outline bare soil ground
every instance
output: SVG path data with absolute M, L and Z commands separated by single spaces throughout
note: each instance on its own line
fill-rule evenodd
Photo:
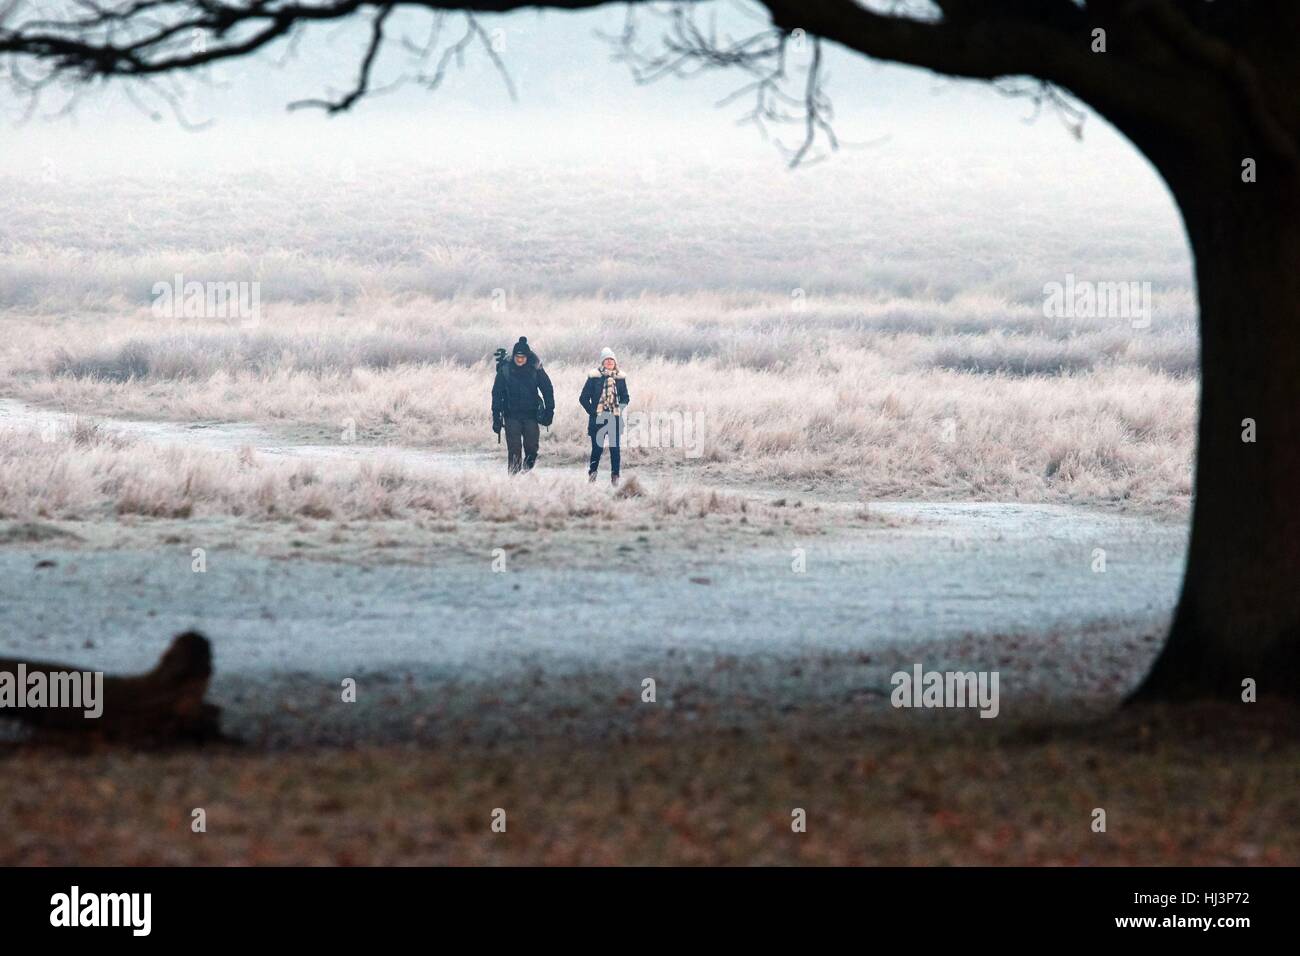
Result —
M 236 749 L 158 754 L 11 752 L 1 758 L 0 817 L 6 822 L 0 864 L 441 864 L 1294 865 L 1300 862 L 1300 796 L 1295 785 L 1300 753 L 1295 710 L 1222 705 L 1126 711 L 1071 728 L 1022 727 L 1009 733 L 832 728 L 790 713 L 760 730 L 727 732 L 666 721 L 641 733 L 583 742 L 514 740 L 495 746 L 373 747 L 270 754 Z M 494 809 L 506 812 L 506 833 L 489 829 Z M 206 833 L 192 832 L 193 810 L 206 811 Z M 807 832 L 792 832 L 792 812 L 806 811 Z M 1096 809 L 1106 810 L 1106 832 L 1093 830 Z

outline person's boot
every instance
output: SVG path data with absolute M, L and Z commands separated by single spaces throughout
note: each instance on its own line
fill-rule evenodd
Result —
M 611 474 L 611 482 L 612 486 L 617 487 L 619 484 L 619 479 L 621 477 L 617 474 Z
M 589 480 L 589 483 L 594 483 L 597 479 L 597 473 L 594 471 L 590 471 L 588 476 Z

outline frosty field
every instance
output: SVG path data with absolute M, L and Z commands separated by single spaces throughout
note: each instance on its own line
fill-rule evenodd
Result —
M 56 575 L 20 570 L 48 551 L 81 590 L 73 606 L 116 605 L 113 567 L 171 552 L 200 590 L 165 586 L 95 639 L 147 661 L 169 627 L 217 625 L 220 667 L 234 673 L 284 670 L 302 648 L 271 608 L 221 625 L 214 608 L 241 604 L 206 589 L 183 557 L 197 548 L 215 560 L 269 561 L 257 579 L 322 562 L 343 566 L 360 607 L 388 607 L 385 632 L 422 619 L 421 601 L 395 597 L 370 573 L 441 575 L 440 615 L 477 590 L 510 578 L 492 572 L 494 555 L 507 555 L 525 606 L 544 604 L 558 581 L 609 572 L 599 589 L 637 615 L 649 643 L 686 626 L 704 657 L 726 651 L 727 620 L 748 604 L 773 632 L 749 652 L 789 654 L 804 627 L 846 650 L 927 630 L 934 609 L 949 607 L 933 637 L 1022 632 L 1086 581 L 1090 597 L 1046 629 L 1113 627 L 1132 641 L 1157 632 L 1173 600 L 1190 489 L 1197 350 L 1185 248 L 1160 203 L 1120 209 L 1100 179 L 1083 192 L 1046 182 L 1029 209 L 1016 181 L 994 179 L 957 210 L 905 157 L 885 158 L 875 178 L 817 166 L 789 176 L 694 162 L 688 156 L 615 174 L 607 166 L 558 172 L 488 162 L 472 172 L 423 167 L 214 170 L 183 179 L 155 170 L 43 182 L 39 204 L 14 176 L 0 197 L 0 300 L 8 345 L 0 355 L 0 521 L 19 587 L 13 629 L 33 628 L 18 595 L 39 594 Z M 489 426 L 490 352 L 525 334 L 556 385 L 558 415 L 543 437 L 538 473 L 510 480 Z M 665 426 L 625 453 L 623 488 L 585 482 L 586 435 L 577 392 L 602 345 L 618 351 L 637 411 Z M 1051 283 L 1134 281 L 1151 289 L 1142 314 L 1046 314 Z M 570 612 L 526 630 L 533 642 L 557 639 L 598 671 L 622 665 L 622 651 L 572 638 L 589 600 L 577 584 Z M 240 314 L 173 311 L 189 282 L 255 289 Z M 449 627 L 476 647 L 495 648 L 509 617 L 475 616 L 412 627 L 412 636 Z M 828 591 L 798 614 L 788 612 L 795 548 L 807 553 Z M 24 649 L 77 650 L 71 620 L 11 636 Z M 687 627 L 671 610 L 721 595 L 722 618 Z M 1099 546 L 1126 570 L 1108 577 L 1088 570 Z M 1141 651 L 1110 678 L 1114 695 L 1142 668 Z M 880 607 L 851 613 L 853 587 L 869 587 Z M 997 227 L 1014 195 L 1021 232 Z M 285 595 L 324 586 L 298 581 Z M 432 657 L 417 672 L 444 672 Z M 856 619 L 875 619 L 869 639 Z
M 475 168 L 262 168 L 179 177 L 158 169 L 41 183 L 0 175 L 0 622 L 4 653 L 138 671 L 151 665 L 172 633 L 195 626 L 212 638 L 216 669 L 210 697 L 251 750 L 176 766 L 146 757 L 139 772 L 170 794 L 181 775 L 209 794 L 254 778 L 272 791 L 212 799 L 254 829 L 308 778 L 318 799 L 336 762 L 356 747 L 371 779 L 410 787 L 409 755 L 454 790 L 438 759 L 491 774 L 494 755 L 540 751 L 515 783 L 557 793 L 551 771 L 591 748 L 623 748 L 587 766 L 602 782 L 569 781 L 600 808 L 610 766 L 689 780 L 787 757 L 756 742 L 800 738 L 828 774 L 850 741 L 876 754 L 899 734 L 889 674 L 916 663 L 1001 672 L 1003 728 L 1089 721 L 1113 709 L 1149 665 L 1174 602 L 1185 548 L 1197 390 L 1195 303 L 1179 227 L 1159 198 L 1136 207 L 1105 182 L 1024 184 L 990 169 L 963 209 L 926 180 L 956 173 L 886 157 L 874 178 L 833 166 L 774 176 L 679 157 L 614 173 L 606 166 L 556 172 L 488 161 Z M 201 848 L 134 839 L 155 829 L 153 802 L 137 794 L 115 839 L 64 834 L 58 817 L 31 811 L 39 786 L 2 794 L 37 859 L 182 862 L 480 860 L 481 848 L 404 836 L 351 842 L 374 815 L 348 797 L 325 829 L 248 842 L 227 834 Z M 555 384 L 558 409 L 534 474 L 510 479 L 490 426 L 491 351 L 528 335 Z M 580 385 L 604 345 L 617 350 L 637 411 L 666 427 L 625 454 L 622 487 L 587 483 Z M 530 844 L 500 859 L 594 861 L 636 843 L 638 860 L 720 860 L 745 840 L 723 834 L 705 854 L 652 836 L 661 806 L 646 806 L 581 853 Z M 1148 283 L 1149 314 L 1047 315 L 1045 286 L 1071 281 Z M 256 314 L 160 315 L 157 287 L 256 284 Z M 905 810 L 887 841 L 843 858 L 918 862 L 943 842 Z M 999 844 L 951 851 L 953 860 L 1061 860 L 1092 851 Z M 1178 857 L 1217 860 L 1237 854 L 1286 810 L 1276 799 L 1225 844 Z M 120 765 L 79 761 L 60 772 L 126 794 Z M 975 732 L 938 715 L 922 715 L 906 727 L 916 742 Z M 1001 744 L 980 735 L 970 758 L 1000 767 Z M 1247 789 L 1286 767 L 1286 752 L 1247 772 Z M 1119 843 L 1103 859 L 1148 861 L 1161 852 Z M 658 680 L 661 706 L 650 714 L 638 704 L 646 676 Z M 1046 782 L 1054 755 L 1013 749 Z M 361 687 L 356 706 L 338 703 L 341 679 Z M 1169 756 L 1172 782 L 1193 759 Z
M 589 170 L 544 174 L 490 166 L 472 173 L 398 168 L 316 180 L 278 169 L 144 184 L 144 174 L 43 184 L 39 204 L 13 176 L 0 196 L 0 303 L 8 346 L 0 354 L 0 393 L 71 414 L 259 424 L 299 441 L 492 454 L 488 407 L 491 350 L 528 334 L 556 384 L 559 412 L 543 443 L 543 461 L 580 468 L 586 445 L 577 393 L 601 346 L 615 347 L 632 384 L 633 411 L 699 423 L 702 448 L 667 440 L 628 452 L 628 469 L 662 468 L 721 487 L 756 482 L 827 488 L 865 500 L 880 498 L 1073 501 L 1182 513 L 1188 500 L 1196 383 L 1194 300 L 1178 226 L 1158 202 L 1116 210 L 1102 181 L 1081 192 L 1046 182 L 1032 209 L 1011 181 L 965 197 L 972 208 L 954 209 L 906 162 L 873 178 L 821 167 L 779 177 L 699 166 L 683 159 L 625 177 Z M 1083 282 L 1142 281 L 1152 287 L 1150 316 L 1044 316 L 1045 286 L 1074 276 Z M 158 316 L 156 285 L 181 283 L 258 283 L 257 318 Z M 61 496 L 52 487 L 8 496 L 8 513 L 74 516 L 41 496 L 89 501 L 95 494 Z M 996 228 L 1013 193 L 1019 206 L 1019 232 Z M 17 445 L 6 443 L 2 469 L 19 469 Z M 118 469 L 148 469 L 128 456 Z

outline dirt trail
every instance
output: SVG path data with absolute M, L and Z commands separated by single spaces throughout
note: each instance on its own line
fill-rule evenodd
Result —
M 1100 702 L 1115 699 L 1142 675 L 1176 598 L 1186 540 L 1185 527 L 1153 519 L 1041 503 L 873 503 L 873 511 L 909 518 L 897 527 L 870 526 L 803 542 L 780 537 L 717 557 L 614 540 L 608 547 L 641 549 L 630 563 L 578 573 L 559 562 L 513 565 L 507 573 L 493 573 L 490 562 L 434 561 L 433 568 L 275 560 L 233 551 L 214 551 L 203 574 L 192 573 L 189 541 L 161 551 L 84 551 L 57 543 L 0 547 L 0 645 L 4 652 L 124 671 L 147 667 L 175 631 L 196 625 L 215 639 L 218 676 L 213 689 L 234 730 L 259 739 L 296 742 L 391 740 L 454 732 L 467 735 L 533 734 L 590 715 L 601 734 L 631 712 L 614 700 L 638 700 L 645 677 L 658 680 L 663 711 L 731 700 L 736 710 L 827 705 L 851 715 L 886 707 L 892 669 L 923 666 L 1001 670 L 1004 714 L 1045 699 Z M 496 456 L 450 456 L 408 449 L 289 444 L 255 426 L 113 421 L 108 426 L 144 439 L 307 458 L 394 458 L 413 468 L 496 467 Z M 0 429 L 69 420 L 13 401 L 0 401 Z M 337 688 L 350 676 L 364 689 L 356 705 L 341 704 Z M 1106 571 L 1094 571 L 1097 548 L 1106 550 Z M 795 570 L 796 548 L 803 548 L 804 571 Z
M 107 429 L 139 440 L 204 448 L 219 451 L 236 451 L 247 447 L 261 455 L 319 461 L 382 461 L 396 463 L 413 471 L 456 470 L 496 463 L 501 456 L 485 452 L 438 452 L 398 446 L 377 446 L 342 442 L 331 444 L 294 443 L 254 423 L 206 422 L 181 422 L 123 419 L 92 415 L 81 415 L 41 408 L 18 400 L 0 398 L 0 434 L 7 430 L 63 430 L 71 428 L 78 419 L 92 421 Z

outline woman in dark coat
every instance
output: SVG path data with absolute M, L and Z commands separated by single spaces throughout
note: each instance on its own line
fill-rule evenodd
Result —
M 620 477 L 621 445 L 624 431 L 626 407 L 630 400 L 625 376 L 619 368 L 615 355 L 610 348 L 603 348 L 599 366 L 591 370 L 579 398 L 580 403 L 589 416 L 588 433 L 591 440 L 591 451 L 589 465 L 589 481 L 595 481 L 604 445 L 609 444 L 612 485 L 617 485 Z

